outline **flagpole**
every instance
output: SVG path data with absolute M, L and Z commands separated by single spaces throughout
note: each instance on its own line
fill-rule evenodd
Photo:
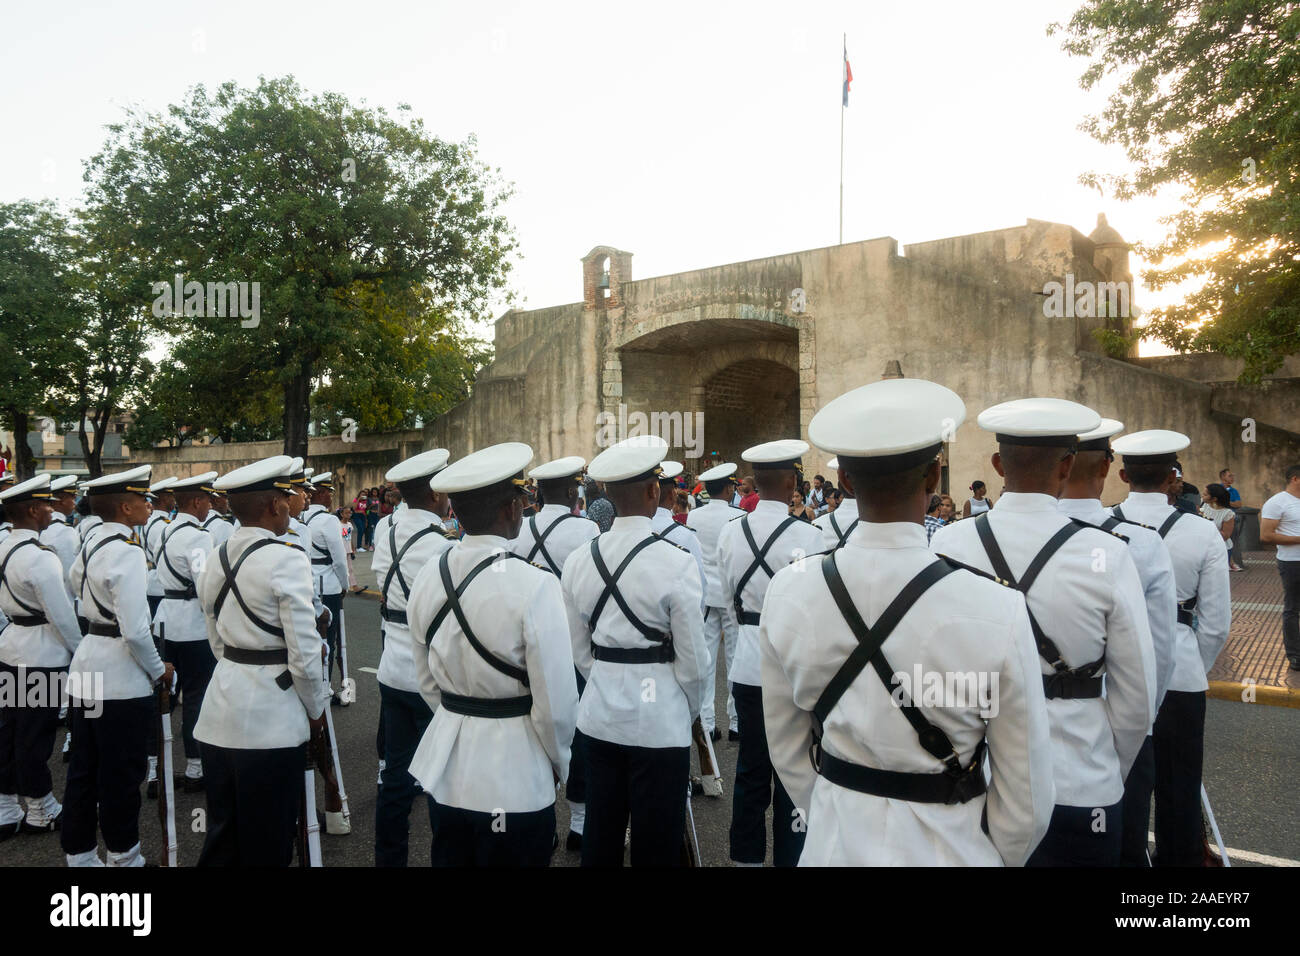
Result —
M 843 244 L 843 176 L 844 154 L 844 117 L 845 109 L 842 95 L 841 120 L 840 180 L 839 189 L 839 244 Z M 842 88 L 847 76 L 846 69 L 847 57 L 846 32 L 843 36 L 842 74 Z

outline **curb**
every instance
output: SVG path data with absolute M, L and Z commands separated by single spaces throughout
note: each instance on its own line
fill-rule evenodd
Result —
M 1300 692 L 1292 688 L 1256 683 L 1248 683 L 1237 681 L 1209 681 L 1208 697 L 1241 703 L 1251 703 L 1300 709 Z M 1255 700 L 1251 701 L 1246 699 L 1246 694 L 1253 694 Z

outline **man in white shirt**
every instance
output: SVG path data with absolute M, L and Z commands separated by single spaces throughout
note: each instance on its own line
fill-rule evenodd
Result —
M 857 502 L 854 497 L 847 489 L 843 489 L 843 478 L 839 477 L 842 493 L 840 504 L 835 508 L 819 515 L 812 523 L 822 531 L 824 538 L 824 549 L 829 550 L 842 546 L 852 532 L 859 519 Z M 828 463 L 828 468 L 839 472 L 838 456 Z
M 1150 430 L 1124 435 L 1113 442 L 1114 451 L 1122 457 L 1121 477 L 1130 487 L 1130 494 L 1112 513 L 1122 520 L 1138 522 L 1157 529 L 1169 551 L 1175 575 L 1178 604 L 1173 670 L 1153 728 L 1155 854 L 1152 861 L 1158 866 L 1201 866 L 1204 856 L 1200 798 L 1208 673 L 1227 638 L 1232 620 L 1227 548 L 1213 523 L 1177 510 L 1168 503 L 1168 491 L 1177 482 L 1176 455 L 1191 443 L 1187 436 L 1170 430 Z
M 150 465 L 89 481 L 86 494 L 103 528 L 79 555 L 68 578 L 80 598 L 87 631 L 70 663 L 70 725 L 76 738 L 67 778 L 62 844 L 69 866 L 102 866 L 96 847 L 102 833 L 109 866 L 144 867 L 139 836 L 140 786 L 146 767 L 146 740 L 157 740 L 158 715 L 155 695 L 161 685 L 171 686 L 173 667 L 161 660 L 151 633 L 146 584 L 146 560 L 131 530 L 146 521 L 151 509 L 147 498 Z
M 1176 582 L 1168 549 L 1155 529 L 1117 519 L 1105 510 L 1100 497 L 1114 457 L 1109 440 L 1123 430 L 1123 423 L 1105 418 L 1096 430 L 1080 435 L 1075 461 L 1059 503 L 1061 513 L 1126 537 L 1143 587 L 1156 667 L 1156 706 L 1157 713 L 1172 677 L 1176 642 Z M 1153 743 L 1150 729 L 1124 784 L 1122 866 L 1149 867 L 1148 828 L 1154 779 Z
M 529 471 L 528 477 L 536 482 L 543 508 L 521 524 L 519 535 L 510 542 L 511 552 L 534 564 L 547 568 L 560 578 L 566 560 L 573 551 L 586 545 L 601 532 L 594 521 L 573 515 L 572 508 L 582 487 L 581 482 L 587 460 L 578 456 L 569 456 L 544 463 Z M 569 805 L 571 825 L 564 845 L 569 852 L 580 851 L 585 824 L 586 782 L 585 740 L 581 731 L 575 729 L 565 795 Z M 575 677 L 580 697 L 585 686 L 585 679 L 575 670 Z
M 441 525 L 449 507 L 446 494 L 432 492 L 429 480 L 446 466 L 450 455 L 446 449 L 432 449 L 401 462 L 386 473 L 385 480 L 396 483 L 408 507 L 392 513 L 380 522 L 374 544 L 372 570 L 379 585 L 383 644 L 377 675 L 381 701 L 383 761 L 375 812 L 375 866 L 406 867 L 408 859 L 410 809 L 420 789 L 408 770 L 414 753 L 434 713 L 420 695 L 407 610 L 413 584 L 422 569 L 457 542 Z M 432 798 L 426 798 L 430 824 L 434 826 L 435 810 Z
M 1032 398 L 1003 403 L 982 411 L 977 420 L 982 429 L 995 433 L 998 445 L 991 464 L 1007 483 L 997 508 L 938 530 L 930 549 L 1006 580 L 1024 593 L 1039 654 L 1053 746 L 1056 804 L 1048 832 L 1026 864 L 1037 866 L 1116 866 L 1121 858 L 1123 785 L 1152 724 L 1155 692 L 1155 661 L 1142 586 L 1128 546 L 1119 536 L 1060 514 L 1057 498 L 1071 473 L 1078 436 L 1100 426 L 1099 414 L 1077 403 L 1051 398 Z
M 715 686 L 720 649 L 724 651 L 728 678 L 727 712 L 729 721 L 729 739 L 738 740 L 738 727 L 736 707 L 730 681 L 739 633 L 739 626 L 731 598 L 722 583 L 718 560 L 718 541 L 724 525 L 743 514 L 738 508 L 730 504 L 736 484 L 734 463 L 722 463 L 702 473 L 699 479 L 704 483 L 708 499 L 702 506 L 694 509 L 687 515 L 687 525 L 697 532 L 705 574 L 705 601 L 704 636 L 710 659 L 702 703 L 701 721 L 704 730 L 716 742 L 722 735 L 716 727 Z
M 467 534 L 458 543 L 424 566 L 413 583 L 407 612 L 421 694 L 434 714 L 411 761 L 410 772 L 435 802 L 432 856 L 434 866 L 547 866 L 554 848 L 556 786 L 566 777 L 578 698 L 559 582 L 554 575 L 510 554 L 507 543 L 518 536 L 527 497 L 523 472 L 533 453 L 524 443 L 503 443 L 477 451 L 440 471 L 431 482 L 432 491 L 447 495 Z
M 291 860 L 304 783 L 308 739 L 324 739 L 327 685 L 324 679 L 322 646 L 313 612 L 307 553 L 276 538 L 287 531 L 293 458 L 276 456 L 235 470 L 219 478 L 213 486 L 226 493 L 241 527 L 209 559 L 197 583 L 211 649 L 218 661 L 210 680 L 194 736 L 201 744 L 207 805 L 207 833 L 197 866 L 288 866 Z
M 80 545 L 80 538 L 72 524 L 72 517 L 75 511 L 76 496 L 75 492 L 77 480 L 75 476 L 64 476 L 51 481 L 50 488 L 53 513 L 51 523 L 40 535 L 40 542 L 54 549 L 58 555 L 63 566 L 65 577 L 71 569 Z
M 0 705 L 0 840 L 18 832 L 47 833 L 59 828 L 62 809 L 52 792 L 52 780 L 48 765 L 56 732 L 63 682 L 70 660 L 82 638 L 64 581 L 62 565 L 55 551 L 37 540 L 52 518 L 48 474 L 6 487 L 0 497 L 13 531 L 0 543 L 0 611 L 8 622 L 0 632 L 0 684 L 6 691 Z M 27 804 L 25 817 L 20 806 L 20 798 Z
M 1268 499 L 1260 513 L 1261 528 L 1260 543 L 1276 545 L 1278 570 L 1283 584 L 1284 600 L 1282 620 L 1284 648 L 1292 670 L 1300 670 L 1300 463 L 1288 467 L 1285 472 L 1286 489 Z
M 178 480 L 173 475 L 154 483 L 150 488 L 150 498 L 153 508 L 139 536 L 147 561 L 147 574 L 148 600 L 152 622 L 156 617 L 162 598 L 162 587 L 157 578 L 158 550 L 163 532 L 170 523 L 170 513 L 175 507 L 175 498 L 169 488 Z
M 567 559 L 562 583 L 574 658 L 587 683 L 579 706 L 578 725 L 587 739 L 588 771 L 586 819 L 581 851 L 583 866 L 621 866 L 626 828 L 631 825 L 630 863 L 634 866 L 668 866 L 682 863 L 692 724 L 700 709 L 708 658 L 704 644 L 699 571 L 690 553 L 651 532 L 651 520 L 660 499 L 659 476 L 667 444 L 655 436 L 637 436 L 605 450 L 588 467 L 590 477 L 604 483 L 618 515 L 610 530 Z
M 168 490 L 175 498 L 177 514 L 159 535 L 155 553 L 155 574 L 162 591 L 162 599 L 155 613 L 155 631 L 162 639 L 164 660 L 174 665 L 180 689 L 182 708 L 182 739 L 186 760 L 183 779 L 178 781 L 189 794 L 203 791 L 203 774 L 199 746 L 193 735 L 207 686 L 217 662 L 208 643 L 204 613 L 198 599 L 197 582 L 212 548 L 211 534 L 201 527 L 210 509 L 211 482 L 218 476 L 215 470 L 173 482 Z
M 764 724 L 773 766 L 806 819 L 808 832 L 799 865 L 853 866 L 1022 865 L 1043 835 L 1052 814 L 1054 790 L 1050 731 L 1036 651 L 1024 600 L 1015 590 L 930 554 L 922 521 L 928 497 L 939 481 L 944 424 L 964 421 L 966 408 L 957 394 L 932 382 L 895 379 L 860 387 L 832 401 L 811 420 L 808 433 L 817 446 L 840 455 L 839 481 L 861 502 L 862 520 L 842 547 L 778 570 L 766 594 L 761 625 Z M 929 684 L 956 688 L 934 699 Z M 953 675 L 970 675 L 972 682 L 956 686 Z
M 307 546 L 317 591 L 323 604 L 331 613 L 327 634 L 330 656 L 327 668 L 327 680 L 331 678 L 336 662 L 342 675 L 345 634 L 343 632 L 343 600 L 349 589 L 347 557 L 343 542 L 343 530 L 339 520 L 332 512 L 333 489 L 332 472 L 318 474 L 313 473 L 309 476 L 311 505 L 302 515 L 302 521 L 307 527 L 309 535 Z M 344 705 L 349 702 L 335 692 L 331 700 L 331 705 Z
M 730 595 L 741 630 L 731 678 L 738 714 L 739 742 L 729 838 L 729 858 L 738 865 L 761 866 L 766 857 L 766 811 L 772 805 L 773 859 L 775 866 L 796 866 L 804 843 L 806 822 L 770 763 L 764 726 L 759 645 L 761 614 L 767 589 L 775 572 L 797 560 L 824 551 L 821 529 L 789 515 L 789 502 L 802 477 L 800 460 L 810 446 L 801 440 L 777 440 L 746 449 L 741 457 L 755 468 L 754 482 L 759 498 L 753 510 L 724 525 L 717 544 L 720 575 L 725 591 Z

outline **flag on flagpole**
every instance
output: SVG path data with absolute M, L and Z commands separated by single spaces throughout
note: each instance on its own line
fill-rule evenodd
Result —
M 853 78 L 851 67 L 847 58 L 847 52 L 845 48 L 843 63 L 843 86 L 842 103 L 843 107 L 847 107 L 851 83 Z

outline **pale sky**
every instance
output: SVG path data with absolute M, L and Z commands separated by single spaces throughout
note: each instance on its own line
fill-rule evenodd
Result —
M 1030 217 L 1067 223 L 1088 234 L 1101 210 L 1129 241 L 1157 239 L 1167 205 L 1149 200 L 1122 205 L 1076 183 L 1080 171 L 1123 169 L 1123 153 L 1095 143 L 1076 128 L 1086 113 L 1101 110 L 1103 94 L 1080 91 L 1077 80 L 1087 63 L 1066 56 L 1044 27 L 1068 19 L 1080 0 L 994 0 L 990 2 L 687 3 L 621 4 L 412 2 L 14 3 L 10 0 L 0 41 L 0 131 L 0 201 L 44 197 L 75 203 L 81 188 L 81 161 L 95 152 L 126 103 L 160 111 L 197 83 L 255 85 L 258 75 L 293 74 L 308 91 L 333 91 L 391 109 L 408 102 L 433 134 L 456 141 L 477 133 L 481 157 L 517 186 L 506 213 L 517 229 L 521 256 L 512 283 L 526 308 L 581 300 L 581 257 L 599 243 L 633 252 L 634 279 L 835 244 L 838 234 L 842 34 L 846 34 L 854 79 L 844 122 L 844 241 L 891 235 L 903 244 L 1018 225 Z M 1154 304 L 1138 287 L 1135 305 Z

